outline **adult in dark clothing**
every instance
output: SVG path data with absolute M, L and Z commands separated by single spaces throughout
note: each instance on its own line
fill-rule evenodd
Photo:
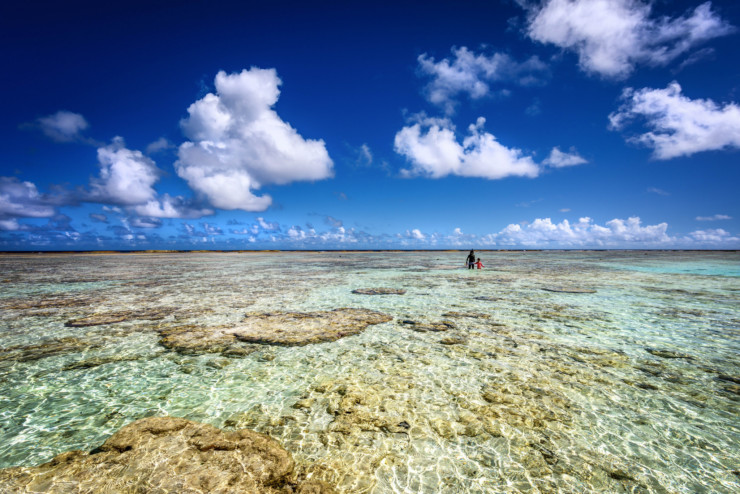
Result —
M 476 260 L 474 250 L 471 250 L 468 256 L 467 257 L 467 265 L 468 269 L 474 269 Z

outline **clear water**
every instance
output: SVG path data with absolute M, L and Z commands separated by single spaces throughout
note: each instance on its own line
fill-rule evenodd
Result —
M 249 427 L 277 438 L 295 457 L 300 472 L 331 482 L 342 492 L 605 492 L 706 493 L 740 492 L 740 253 L 724 252 L 481 252 L 485 270 L 460 269 L 466 253 L 421 253 L 209 253 L 138 255 L 25 255 L 0 258 L 0 467 L 39 464 L 66 450 L 94 448 L 123 425 L 149 415 L 175 415 L 225 428 Z M 371 308 L 395 317 L 392 322 L 369 327 L 364 333 L 333 342 L 297 347 L 266 346 L 245 357 L 226 357 L 219 354 L 183 355 L 161 347 L 156 329 L 181 324 L 216 326 L 239 322 L 248 311 L 315 311 L 340 307 Z M 159 308 L 171 310 L 164 320 L 131 319 L 113 324 L 78 328 L 64 326 L 65 321 L 94 314 Z M 399 320 L 426 322 L 453 321 L 457 327 L 446 332 L 415 332 Z M 353 288 L 406 288 L 406 295 L 352 295 Z M 557 293 L 542 288 L 591 289 L 596 293 Z

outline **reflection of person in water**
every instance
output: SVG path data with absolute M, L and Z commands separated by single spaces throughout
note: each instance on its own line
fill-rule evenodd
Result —
M 467 261 L 466 261 L 468 269 L 474 269 L 476 260 L 474 250 L 471 250 L 468 256 L 467 257 Z

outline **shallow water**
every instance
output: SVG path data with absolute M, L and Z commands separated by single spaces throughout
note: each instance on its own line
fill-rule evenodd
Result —
M 304 253 L 107 255 L 24 255 L 0 257 L 0 466 L 36 465 L 70 449 L 92 450 L 123 425 L 149 415 L 175 415 L 225 428 L 251 428 L 277 438 L 298 462 L 298 472 L 333 483 L 343 492 L 680 492 L 740 492 L 740 253 L 731 252 L 482 252 L 485 270 L 459 269 L 466 253 Z M 165 349 L 156 330 L 184 324 L 213 327 L 238 323 L 247 312 L 328 310 L 341 307 L 368 308 L 394 316 L 391 322 L 370 326 L 360 335 L 299 347 L 263 346 L 243 358 L 212 353 L 188 355 Z M 98 326 L 68 327 L 64 323 L 83 316 L 131 311 L 127 320 Z M 416 332 L 408 320 L 424 323 L 452 321 L 456 327 L 444 332 Z M 353 288 L 405 288 L 405 295 L 358 295 Z M 143 309 L 163 309 L 158 317 L 141 313 Z M 584 294 L 545 289 L 586 289 Z

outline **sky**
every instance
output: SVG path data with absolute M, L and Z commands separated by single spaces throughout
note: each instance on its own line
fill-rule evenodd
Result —
M 740 248 L 740 3 L 733 1 L 606 0 L 316 1 L 207 1 L 46 2 L 30 0 L 0 5 L 2 111 L 0 115 L 0 251 L 199 249 L 735 249 Z

